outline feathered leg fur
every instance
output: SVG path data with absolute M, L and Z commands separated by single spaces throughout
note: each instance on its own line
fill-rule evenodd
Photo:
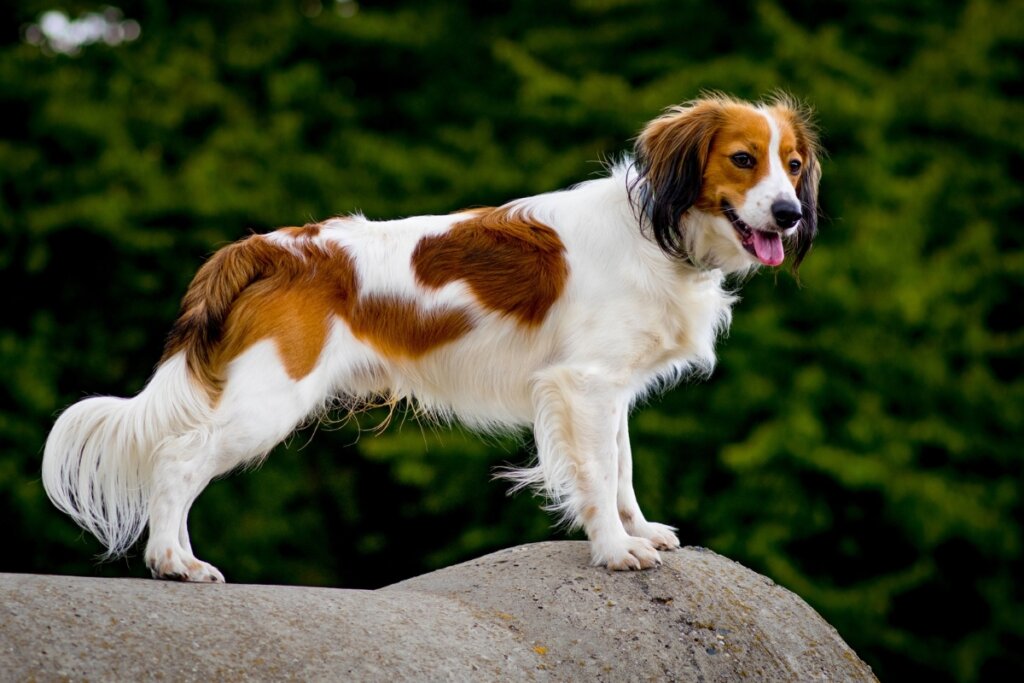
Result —
M 534 383 L 535 433 L 538 455 L 538 467 L 526 477 L 537 480 L 546 491 L 565 520 L 582 526 L 591 542 L 592 560 L 595 565 L 605 565 L 612 569 L 643 569 L 659 564 L 660 559 L 651 540 L 630 535 L 624 526 L 618 510 L 617 500 L 621 470 L 619 432 L 628 411 L 630 394 L 600 372 L 559 367 L 544 372 Z

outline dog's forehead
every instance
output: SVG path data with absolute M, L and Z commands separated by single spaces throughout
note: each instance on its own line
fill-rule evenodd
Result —
M 801 115 L 793 109 L 783 104 L 777 104 L 767 109 L 767 113 L 772 117 L 778 127 L 780 134 L 780 152 L 784 155 L 794 152 L 801 154 L 809 154 L 805 122 L 801 119 Z
M 761 152 L 768 149 L 771 139 L 771 127 L 769 120 L 764 111 L 747 106 L 737 105 L 724 109 L 719 128 L 715 137 L 716 146 L 724 147 L 741 146 L 755 152 Z

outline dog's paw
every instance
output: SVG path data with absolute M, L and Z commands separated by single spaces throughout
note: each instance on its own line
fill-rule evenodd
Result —
M 604 566 L 613 571 L 648 569 L 661 564 L 661 557 L 650 540 L 628 536 L 624 536 L 609 543 L 592 543 L 592 557 L 594 566 Z
M 680 542 L 675 532 L 675 528 L 664 524 L 653 522 L 644 522 L 641 524 L 635 524 L 627 528 L 628 533 L 632 536 L 643 538 L 649 540 L 656 549 L 670 551 L 680 549 Z
M 190 555 L 169 547 L 158 551 L 146 551 L 146 562 L 154 579 L 195 582 L 225 583 L 224 575 L 211 564 L 201 561 Z
M 185 580 L 194 582 L 225 583 L 225 579 L 222 573 L 214 566 L 206 562 L 196 559 L 186 562 L 186 567 L 189 571 L 188 576 Z

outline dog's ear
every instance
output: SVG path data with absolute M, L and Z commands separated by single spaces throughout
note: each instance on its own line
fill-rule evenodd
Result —
M 817 130 L 809 107 L 789 98 L 783 98 L 777 102 L 786 109 L 797 135 L 797 148 L 804 161 L 803 172 L 796 189 L 803 216 L 798 228 L 792 269 L 795 274 L 800 264 L 809 251 L 817 233 L 819 216 L 818 199 L 819 184 L 822 172 L 820 162 L 821 151 L 818 139 Z
M 673 256 L 687 258 L 685 241 L 680 222 L 683 214 L 697 202 L 702 188 L 704 171 L 715 132 L 720 124 L 723 105 L 721 100 L 711 97 L 671 108 L 660 117 L 650 122 L 637 138 L 634 154 L 634 165 L 637 175 L 630 189 L 631 200 L 643 227 L 651 230 L 656 241 L 663 251 Z
M 800 264 L 809 251 L 816 235 L 819 215 L 818 204 L 818 190 L 821 173 L 820 163 L 818 159 L 817 151 L 811 148 L 805 157 L 804 172 L 798 184 L 797 195 L 800 202 L 803 216 L 798 228 L 792 271 L 796 272 Z

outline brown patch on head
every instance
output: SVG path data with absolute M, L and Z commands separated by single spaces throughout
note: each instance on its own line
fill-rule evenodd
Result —
M 684 237 L 680 223 L 683 215 L 701 199 L 705 183 L 704 172 L 721 124 L 729 118 L 730 113 L 746 106 L 723 95 L 711 95 L 670 109 L 648 124 L 637 139 L 634 151 L 636 178 L 629 190 L 631 200 L 642 226 L 650 228 L 657 243 L 667 254 L 679 258 L 688 258 Z
M 412 255 L 412 264 L 419 284 L 437 289 L 457 280 L 465 281 L 479 302 L 485 307 L 515 317 L 522 325 L 535 326 L 540 324 L 553 304 L 562 293 L 568 273 L 563 244 L 553 229 L 507 207 L 476 210 L 474 217 L 457 223 L 446 233 L 421 239 Z
M 806 143 L 801 141 L 791 119 L 786 116 L 782 116 L 774 107 L 769 110 L 769 114 L 773 119 L 778 127 L 780 136 L 778 149 L 775 151 L 783 168 L 787 171 L 787 175 L 795 190 L 798 186 L 803 173 L 804 160 L 808 154 Z M 798 169 L 793 173 L 792 166 L 793 162 L 799 165 Z
M 763 113 L 748 105 L 731 103 L 722 107 L 718 125 L 704 167 L 702 189 L 695 206 L 710 213 L 720 211 L 724 199 L 733 207 L 742 206 L 746 194 L 770 172 L 769 155 L 775 153 L 770 147 L 771 129 Z M 751 168 L 740 167 L 739 161 L 746 162 L 746 158 L 750 158 Z
M 789 162 L 795 159 L 801 163 L 800 172 L 791 176 L 798 191 L 805 182 L 817 182 L 818 179 L 809 177 L 816 173 L 820 174 L 818 159 L 820 152 L 817 131 L 811 119 L 811 113 L 806 107 L 789 98 L 779 97 L 768 108 L 769 113 L 779 125 L 781 138 L 779 154 L 784 168 L 789 169 Z
M 665 191 L 670 187 L 677 187 L 691 180 L 699 187 L 700 181 L 700 170 L 706 162 L 716 132 L 726 106 L 734 106 L 731 101 L 716 97 L 712 97 L 669 108 L 664 114 L 648 123 L 637 139 L 636 150 L 644 165 L 642 172 L 653 189 Z M 688 178 L 695 170 L 696 178 Z

